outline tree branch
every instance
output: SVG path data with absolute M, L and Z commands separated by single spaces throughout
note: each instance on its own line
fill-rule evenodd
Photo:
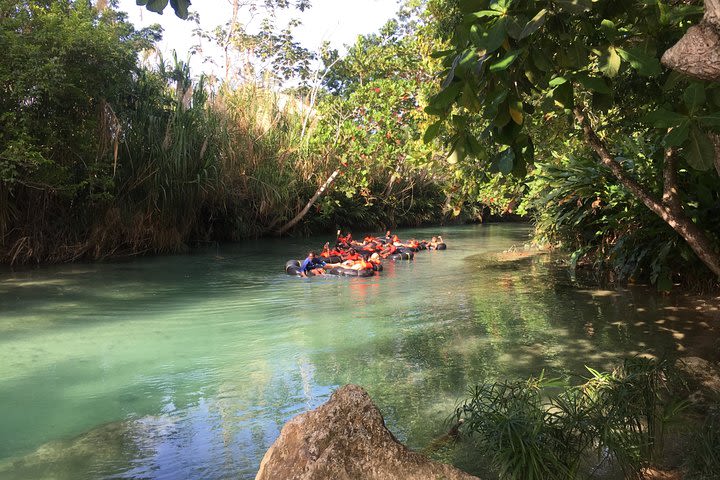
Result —
M 620 182 L 624 186 L 636 196 L 652 211 L 661 216 L 666 212 L 661 203 L 633 178 L 625 170 L 614 158 L 605 144 L 597 135 L 591 126 L 585 115 L 584 111 L 579 107 L 575 107 L 573 111 L 577 121 L 583 130 L 587 142 L 599 157 L 602 164 L 609 168 L 613 174 Z
M 291 220 L 276 232 L 277 235 L 281 235 L 294 226 L 306 215 L 312 206 L 317 200 L 327 189 L 332 183 L 338 175 L 341 170 L 337 169 L 330 176 L 320 188 L 316 192 L 301 211 Z

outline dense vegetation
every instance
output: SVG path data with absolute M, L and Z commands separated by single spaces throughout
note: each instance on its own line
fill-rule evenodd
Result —
M 274 25 L 276 9 L 310 9 L 309 1 L 248 4 L 268 18 L 253 32 L 238 20 L 247 4 L 237 1 L 229 22 L 209 33 L 196 26 L 194 34 L 224 51 L 224 79 L 193 75 L 184 61 L 147 54 L 160 35 L 158 29 L 137 30 L 104 2 L 0 0 L 1 45 L 7 53 L 0 64 L 3 93 L 0 110 L 0 254 L 5 262 L 63 261 L 150 252 L 173 252 L 199 242 L 347 227 L 366 229 L 519 213 L 535 220 L 537 242 L 569 249 L 572 265 L 592 265 L 621 280 L 649 280 L 666 290 L 675 282 L 716 281 L 720 262 L 720 180 L 714 143 L 720 123 L 720 88 L 716 82 L 664 67 L 658 59 L 704 15 L 701 2 L 486 0 L 408 0 L 380 32 L 360 37 L 343 55 L 328 47 L 311 53 L 292 37 L 292 28 Z M 178 16 L 195 19 L 186 0 L 169 2 Z M 161 12 L 169 3 L 149 1 L 146 8 Z
M 680 457 L 682 461 L 674 460 L 676 468 L 681 462 L 688 478 L 698 479 L 715 478 L 720 467 L 717 445 L 718 425 L 716 408 L 691 402 L 688 395 L 693 389 L 669 361 L 637 358 L 627 359 L 612 372 L 600 372 L 588 367 L 589 374 L 581 384 L 569 385 L 565 379 L 548 379 L 542 375 L 525 380 L 487 383 L 476 386 L 469 397 L 456 410 L 454 418 L 460 431 L 470 437 L 483 457 L 505 479 L 562 479 L 615 477 L 621 473 L 621 478 L 655 478 L 646 469 L 667 463 L 667 456 Z

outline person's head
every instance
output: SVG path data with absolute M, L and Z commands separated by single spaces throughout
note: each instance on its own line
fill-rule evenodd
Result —
M 353 255 L 357 253 L 355 249 L 354 248 L 350 248 L 348 251 L 349 254 Z
M 312 259 L 316 257 L 316 252 L 314 251 L 309 251 L 308 254 L 308 258 Z
M 399 242 L 400 239 L 399 238 L 397 235 L 393 235 L 392 240 L 396 242 Z
M 433 236 L 431 240 L 431 242 L 437 242 L 437 237 L 435 236 Z
M 370 257 L 370 261 L 376 263 L 380 262 L 380 257 L 378 253 L 373 253 Z

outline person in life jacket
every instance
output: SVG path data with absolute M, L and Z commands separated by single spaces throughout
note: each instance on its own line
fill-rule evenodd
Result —
M 314 251 L 310 251 L 305 259 L 302 263 L 300 267 L 300 275 L 304 277 L 308 277 L 308 273 L 312 273 L 314 275 L 324 275 L 325 273 L 324 268 L 326 264 L 321 260 L 317 257 Z
M 349 233 L 345 236 L 341 236 L 341 230 L 338 230 L 337 233 L 336 247 L 341 248 L 349 248 L 351 245 L 352 241 L 352 237 L 351 233 Z
M 380 252 L 380 256 L 384 258 L 386 258 L 393 254 L 397 252 L 397 248 L 393 243 L 389 243 L 384 245 Z
M 339 256 L 343 253 L 342 252 L 336 248 L 330 249 L 329 244 L 329 242 L 326 242 L 320 255 L 321 257 L 325 258 L 333 256 Z
M 361 257 L 354 248 L 349 248 L 346 255 L 344 257 L 343 255 L 343 260 L 349 260 L 356 261 L 361 259 Z
M 326 264 L 326 268 L 333 268 L 338 267 L 347 268 L 355 270 L 373 269 L 373 264 L 369 260 L 367 255 L 363 256 L 358 256 L 358 258 L 354 260 L 350 259 L 344 260 L 342 263 Z
M 434 236 L 430 239 L 432 240 L 427 244 L 427 248 L 431 250 L 435 250 L 440 243 L 444 243 L 441 236 Z

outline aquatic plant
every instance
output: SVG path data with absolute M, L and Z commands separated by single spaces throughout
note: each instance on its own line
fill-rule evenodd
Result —
M 474 438 L 482 454 L 486 456 L 503 479 L 565 479 L 578 477 L 584 469 L 593 469 L 584 459 L 596 457 L 595 467 L 609 461 L 623 471 L 627 478 L 638 476 L 642 468 L 651 464 L 662 447 L 667 425 L 686 405 L 682 402 L 674 401 L 670 389 L 672 373 L 668 362 L 632 357 L 612 372 L 604 373 L 588 368 L 591 377 L 579 386 L 566 386 L 557 379 L 546 379 L 544 374 L 524 380 L 484 384 L 475 387 L 470 393 L 470 397 L 456 409 L 454 420 L 461 423 L 460 430 Z

